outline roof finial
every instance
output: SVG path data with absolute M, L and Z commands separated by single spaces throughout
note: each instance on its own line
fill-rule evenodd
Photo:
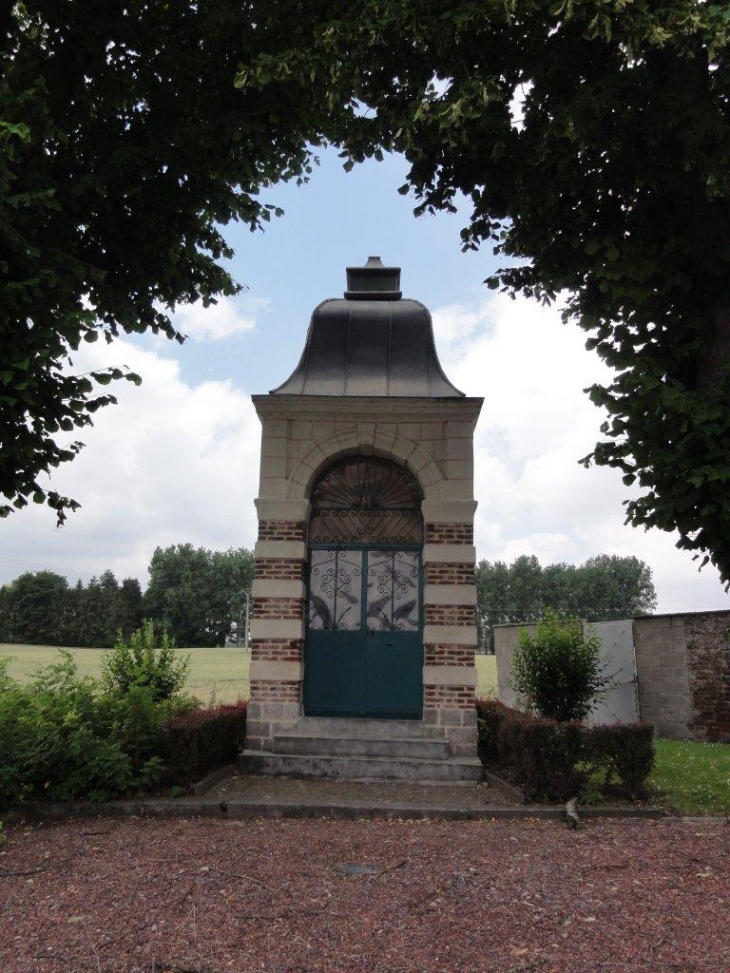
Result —
M 347 289 L 344 295 L 347 300 L 400 300 L 402 293 L 400 289 L 400 268 L 384 266 L 379 256 L 370 256 L 366 264 L 362 267 L 347 267 Z

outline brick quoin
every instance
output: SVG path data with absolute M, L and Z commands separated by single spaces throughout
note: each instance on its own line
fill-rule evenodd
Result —
M 301 694 L 301 683 L 292 681 L 251 680 L 250 686 L 251 692 L 251 698 L 259 702 L 299 702 Z
M 298 598 L 255 597 L 252 618 L 257 619 L 300 619 L 304 617 L 304 599 Z
M 475 606 L 451 605 L 425 605 L 425 624 L 442 625 L 470 626 L 475 624 Z
M 468 686 L 437 686 L 425 685 L 424 690 L 424 703 L 427 708 L 437 708 L 466 709 L 473 708 L 475 704 L 475 692 L 473 688 Z
M 299 559 L 256 558 L 255 567 L 255 575 L 257 579 L 266 580 L 285 580 L 304 581 L 306 577 L 306 561 Z
M 425 543 L 448 544 L 458 544 L 473 545 L 474 537 L 473 524 L 465 522 L 461 523 L 445 523 L 436 522 L 426 524 Z
M 456 644 L 440 644 L 426 643 L 424 647 L 425 665 L 453 665 L 474 666 L 475 648 Z
M 474 565 L 468 562 L 443 563 L 439 562 L 427 562 L 424 568 L 424 579 L 426 584 L 439 584 L 472 585 L 475 580 L 475 572 Z
M 304 541 L 306 536 L 306 526 L 304 522 L 298 521 L 261 521 L 259 524 L 258 535 L 258 539 L 262 541 Z
M 301 662 L 303 655 L 303 641 L 279 639 L 261 640 L 257 639 L 252 642 L 252 661 L 286 661 Z

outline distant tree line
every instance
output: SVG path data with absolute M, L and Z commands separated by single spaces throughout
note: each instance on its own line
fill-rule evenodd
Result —
M 542 566 L 536 556 L 520 556 L 512 563 L 481 561 L 476 567 L 478 644 L 482 651 L 493 652 L 494 641 L 493 630 L 495 624 L 535 622 L 549 609 L 560 615 L 575 616 L 592 622 L 630 618 L 652 612 L 656 606 L 656 596 L 650 567 L 634 556 L 598 555 L 579 565 L 560 563 Z
M 111 647 L 120 633 L 127 640 L 146 618 L 152 620 L 156 628 L 167 631 L 177 645 L 187 647 L 221 646 L 242 634 L 245 611 L 245 592 L 251 588 L 254 571 L 254 554 L 244 548 L 222 552 L 180 544 L 155 550 L 149 567 L 150 583 L 143 594 L 138 579 L 128 578 L 119 583 L 113 572 L 108 570 L 84 585 L 81 581 L 71 587 L 63 576 L 51 571 L 26 572 L 0 589 L 0 642 L 88 647 Z
M 137 579 L 128 578 L 119 583 L 111 570 L 84 584 L 80 581 L 71 588 L 65 578 L 51 571 L 27 572 L 0 589 L 0 642 L 35 644 L 112 647 L 119 632 L 126 638 L 148 618 L 159 630 L 165 629 L 179 647 L 221 646 L 231 639 L 242 639 L 247 591 L 251 589 L 254 573 L 254 554 L 245 548 L 216 551 L 180 544 L 155 550 L 149 566 L 150 582 L 144 594 Z M 478 641 L 481 651 L 493 651 L 493 625 L 537 621 L 546 609 L 595 621 L 632 617 L 653 611 L 657 603 L 650 568 L 637 558 L 599 555 L 578 566 L 562 563 L 542 566 L 535 556 L 521 556 L 512 563 L 481 561 L 476 568 Z
M 113 572 L 106 570 L 98 579 L 94 577 L 85 586 L 81 581 L 70 587 L 65 577 L 51 571 L 28 572 L 0 588 L 0 642 L 91 647 L 96 646 L 107 647 L 113 644 L 119 630 L 127 637 L 141 622 L 142 591 L 137 579 L 129 578 L 119 583 Z

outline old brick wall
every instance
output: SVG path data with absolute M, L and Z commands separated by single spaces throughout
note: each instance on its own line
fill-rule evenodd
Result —
M 711 741 L 730 742 L 730 612 L 717 613 L 705 613 L 685 616 L 684 621 L 690 688 L 693 712 L 690 727 L 695 738 Z
M 635 619 L 633 623 L 639 685 L 641 718 L 654 724 L 658 735 L 670 738 L 730 742 L 730 611 L 655 616 Z

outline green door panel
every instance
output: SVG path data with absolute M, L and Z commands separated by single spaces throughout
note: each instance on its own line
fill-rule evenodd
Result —
M 354 717 L 365 713 L 364 644 L 366 632 L 334 631 L 310 631 L 306 642 L 304 684 L 303 688 L 305 711 L 308 715 Z
M 423 661 L 420 583 L 420 554 L 418 550 L 330 548 L 311 548 L 310 553 L 310 575 L 307 636 L 305 645 L 304 708 L 307 715 L 394 718 L 420 718 L 422 714 L 422 671 Z
M 422 641 L 419 633 L 384 632 L 368 632 L 366 647 L 366 683 L 365 708 L 368 716 L 382 718 L 422 718 Z

